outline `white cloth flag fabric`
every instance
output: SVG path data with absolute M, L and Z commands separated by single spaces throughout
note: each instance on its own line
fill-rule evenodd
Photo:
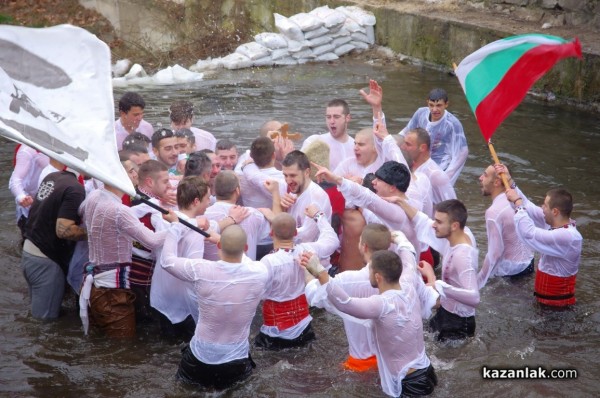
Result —
M 114 107 L 111 78 L 110 50 L 106 44 L 84 29 L 68 25 L 63 25 L 47 28 L 27 28 L 2 25 L 0 29 L 0 134 L 34 148 L 86 175 L 94 177 L 131 195 L 135 195 L 135 190 L 119 160 L 114 129 Z

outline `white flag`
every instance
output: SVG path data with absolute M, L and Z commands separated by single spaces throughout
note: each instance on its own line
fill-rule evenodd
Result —
M 135 195 L 135 190 L 119 160 L 114 129 L 114 106 L 112 90 L 110 51 L 106 44 L 84 29 L 68 25 L 62 25 L 49 28 L 28 28 L 0 25 L 0 134 L 34 148 L 84 174 L 98 179 L 131 195 Z

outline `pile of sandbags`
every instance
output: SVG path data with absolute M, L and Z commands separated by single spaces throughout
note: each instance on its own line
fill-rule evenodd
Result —
M 278 33 L 266 32 L 258 34 L 254 37 L 255 41 L 240 45 L 235 52 L 224 57 L 200 60 L 188 70 L 178 65 L 159 70 L 154 76 L 148 76 L 142 66 L 138 64 L 131 65 L 130 60 L 119 60 L 113 66 L 113 85 L 122 87 L 130 84 L 145 85 L 161 85 L 181 83 L 201 80 L 203 76 L 202 72 L 221 68 L 238 69 L 256 66 L 295 65 L 310 62 L 332 61 L 352 51 L 363 51 L 375 43 L 374 28 L 376 20 L 373 14 L 355 6 L 343 6 L 332 9 L 327 6 L 321 6 L 307 13 L 300 13 L 287 18 L 275 12 L 274 17 Z
M 275 25 L 280 33 L 266 32 L 254 36 L 255 41 L 240 45 L 235 52 L 222 58 L 199 60 L 197 64 L 191 67 L 191 71 L 201 71 L 223 67 L 230 69 L 237 69 L 255 66 L 288 65 L 302 64 L 308 62 L 332 61 L 354 50 L 365 50 L 375 43 L 374 31 L 375 19 L 373 14 L 355 6 L 343 6 L 333 9 L 323 6 L 306 13 L 300 13 L 287 18 L 275 12 Z

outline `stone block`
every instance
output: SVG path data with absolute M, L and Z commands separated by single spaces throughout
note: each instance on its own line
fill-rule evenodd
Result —
M 526 6 L 528 5 L 530 1 L 528 0 L 502 0 L 501 3 L 513 5 L 518 6 Z
M 572 11 L 585 11 L 588 7 L 588 1 L 580 0 L 558 0 L 557 2 L 560 7 L 565 10 Z
M 558 0 L 541 0 L 540 5 L 541 8 L 546 9 L 554 9 L 557 4 L 558 4 Z

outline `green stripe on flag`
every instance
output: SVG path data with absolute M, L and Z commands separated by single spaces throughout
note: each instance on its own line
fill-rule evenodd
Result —
M 556 44 L 563 44 L 568 42 L 568 40 L 566 40 L 560 37 L 556 36 L 541 34 L 535 33 L 532 33 L 528 34 L 523 34 L 519 35 L 511 36 L 501 39 L 503 41 L 509 41 L 517 39 L 520 39 L 524 37 L 535 37 L 544 38 L 550 40 L 557 41 L 558 43 Z
M 469 103 L 474 112 L 478 105 L 498 84 L 506 73 L 521 56 L 530 49 L 539 45 L 538 43 L 523 43 L 513 47 L 492 53 L 485 58 L 475 67 L 470 72 L 465 79 L 465 92 Z

